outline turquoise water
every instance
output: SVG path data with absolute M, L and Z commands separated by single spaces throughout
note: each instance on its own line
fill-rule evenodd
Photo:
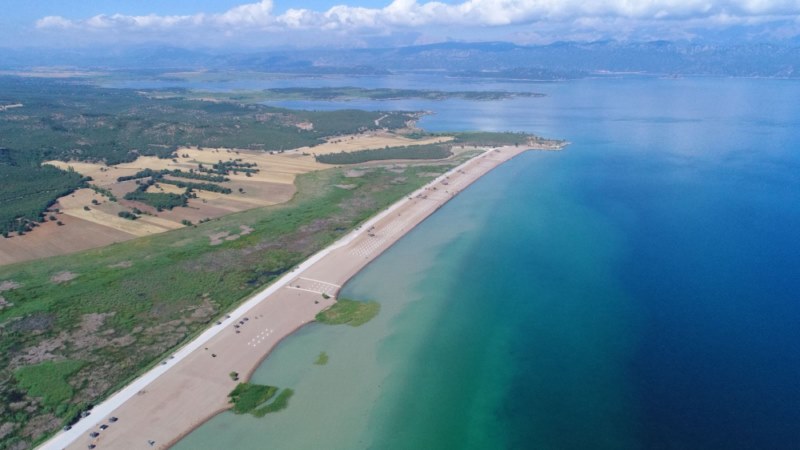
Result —
M 585 448 L 800 448 L 800 238 L 800 105 L 800 83 L 774 80 L 687 79 L 683 80 L 619 79 L 508 87 L 546 92 L 549 97 L 491 102 L 444 101 L 416 105 L 438 112 L 422 121 L 427 129 L 516 129 L 565 138 L 574 143 L 563 153 L 527 153 L 484 177 L 398 243 L 345 287 L 345 295 L 382 302 L 381 315 L 361 328 L 310 326 L 283 342 L 254 375 L 255 381 L 296 389 L 289 409 L 262 419 L 222 414 L 187 437 L 176 448 L 515 448 L 556 449 Z M 322 350 L 331 357 L 325 367 L 312 364 Z M 391 78 L 373 83 L 392 86 Z

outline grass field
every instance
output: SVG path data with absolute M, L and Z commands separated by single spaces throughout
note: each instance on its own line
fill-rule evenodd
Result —
M 69 377 L 82 368 L 84 364 L 82 361 L 65 360 L 61 361 L 49 361 L 34 365 L 22 367 L 16 371 L 14 375 L 19 385 L 25 389 L 31 396 L 39 398 L 45 407 L 53 409 L 70 400 L 73 394 L 73 389 L 67 381 Z

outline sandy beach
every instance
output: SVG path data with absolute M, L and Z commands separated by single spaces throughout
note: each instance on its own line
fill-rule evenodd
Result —
M 93 409 L 91 415 L 77 423 L 71 430 L 59 433 L 40 447 L 44 449 L 83 448 L 93 444 L 98 448 L 129 449 L 168 448 L 192 430 L 228 407 L 227 394 L 238 384 L 228 375 L 235 370 L 245 381 L 281 340 L 314 319 L 317 313 L 332 305 L 341 286 L 384 251 L 463 189 L 494 168 L 525 151 L 528 147 L 503 147 L 487 151 L 445 174 L 388 208 L 250 298 L 228 316 L 146 373 Z M 92 432 L 100 433 L 95 438 L 89 437 Z M 106 430 L 99 429 L 102 424 L 109 425 Z M 118 421 L 111 423 L 110 417 L 117 417 Z

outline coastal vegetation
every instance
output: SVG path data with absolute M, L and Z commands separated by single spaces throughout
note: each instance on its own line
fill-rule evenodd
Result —
M 491 147 L 545 144 L 556 145 L 560 142 L 539 138 L 526 133 L 508 132 L 459 132 L 447 134 L 453 136 L 453 140 L 421 145 L 413 145 L 390 147 L 315 155 L 315 159 L 319 162 L 328 164 L 345 165 L 385 160 L 426 160 L 442 159 L 452 156 L 454 147 Z M 418 138 L 436 136 L 432 134 L 422 133 L 418 134 L 409 134 L 409 136 Z
M 463 145 L 486 147 L 492 147 L 512 145 L 523 145 L 535 143 L 537 138 L 526 133 L 516 132 L 463 132 L 456 134 L 456 138 L 454 142 L 458 144 Z
M 38 364 L 20 368 L 14 374 L 18 384 L 27 390 L 28 394 L 38 399 L 44 407 L 53 410 L 71 399 L 73 392 L 73 388 L 68 382 L 69 377 L 78 371 L 84 366 L 84 362 L 72 360 L 64 360 L 60 361 L 48 361 Z
M 277 412 L 288 407 L 289 400 L 293 394 L 293 390 L 288 388 L 281 390 L 277 387 L 252 383 L 239 383 L 236 387 L 229 395 L 230 403 L 232 403 L 232 411 L 236 414 L 250 414 L 256 417 L 262 417 L 269 413 Z
M 344 298 L 340 298 L 333 306 L 317 314 L 316 319 L 318 322 L 330 325 L 338 325 L 345 324 L 356 327 L 363 325 L 375 317 L 380 312 L 380 303 L 373 301 L 363 302 Z
M 371 149 L 348 152 L 331 153 L 322 155 L 318 155 L 314 158 L 321 163 L 340 165 L 355 164 L 379 160 L 406 159 L 444 159 L 451 155 L 450 145 L 444 143 L 442 144 L 414 145 L 401 147 L 388 147 L 381 149 Z
M 444 164 L 422 164 L 404 167 L 402 172 L 379 167 L 366 169 L 360 177 L 348 177 L 344 169 L 332 169 L 300 175 L 296 181 L 298 192 L 287 204 L 253 209 L 171 231 L 84 252 L 0 267 L 3 301 L 14 306 L 0 308 L 0 399 L 0 423 L 9 423 L 5 442 L 37 443 L 68 422 L 87 404 L 97 403 L 223 315 L 255 290 L 279 277 L 311 255 L 391 203 L 418 188 L 438 174 L 463 161 L 462 155 Z M 80 367 L 57 371 L 73 391 L 58 409 L 49 408 L 33 382 L 21 383 L 16 374 L 22 369 L 22 380 L 37 379 L 25 375 L 24 368 L 65 360 L 83 362 Z M 212 246 L 210 236 L 222 232 L 238 233 L 243 225 L 253 230 L 235 239 Z M 352 325 L 377 312 L 376 308 L 371 314 L 343 314 Z M 277 396 L 275 402 L 288 400 L 289 393 Z M 346 183 L 350 189 L 335 188 Z

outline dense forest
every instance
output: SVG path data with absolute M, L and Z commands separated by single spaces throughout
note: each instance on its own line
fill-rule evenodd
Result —
M 101 88 L 62 81 L 8 77 L 0 77 L 0 103 L 19 104 L 24 106 L 4 111 L 0 116 L 0 147 L 38 151 L 44 159 L 102 161 L 111 164 L 131 161 L 140 155 L 171 157 L 178 146 L 229 147 L 269 150 L 281 150 L 320 144 L 325 137 L 374 129 L 403 127 L 415 115 L 402 112 L 376 112 L 353 110 L 327 111 L 298 111 L 253 104 L 239 104 L 230 102 L 193 100 L 177 97 L 162 98 L 152 91 L 146 96 L 134 90 Z
M 31 155 L 23 152 L 0 148 L 0 234 L 7 237 L 9 232 L 16 232 L 22 234 L 28 231 L 39 222 L 46 220 L 44 212 L 58 197 L 62 196 L 83 185 L 85 181 L 80 174 L 70 171 L 64 171 L 49 165 L 42 165 Z

